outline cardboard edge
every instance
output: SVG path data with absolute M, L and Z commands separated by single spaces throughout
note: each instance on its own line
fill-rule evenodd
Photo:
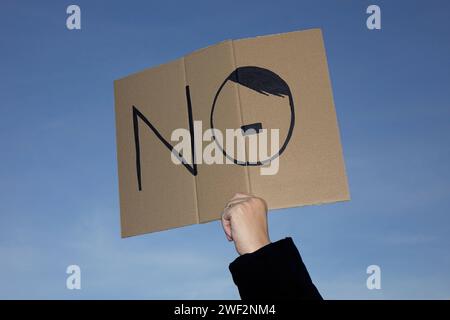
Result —
M 326 204 L 331 204 L 347 202 L 351 201 L 350 196 L 348 198 L 342 199 L 343 198 L 339 199 L 326 200 L 317 202 L 305 203 L 301 205 L 291 206 L 283 206 L 270 208 L 268 211 L 268 214 L 278 212 L 284 209 L 303 208 L 301 207 L 310 206 L 318 206 Z
M 320 32 L 321 35 L 322 33 L 322 31 L 320 27 L 317 27 L 315 28 L 306 29 L 302 30 L 294 30 L 286 32 L 282 32 L 273 34 L 263 35 L 252 36 L 233 40 L 232 41 L 236 42 L 254 39 L 267 38 L 282 36 L 287 35 L 285 36 L 292 34 L 309 32 L 313 31 Z
M 275 212 L 280 211 L 284 209 L 288 209 L 299 208 L 307 206 L 317 206 L 325 204 L 332 204 L 334 203 L 349 202 L 351 199 L 349 194 L 347 198 L 344 198 L 334 199 L 319 201 L 321 202 L 315 202 L 305 203 L 301 205 L 291 206 L 289 205 L 276 207 L 272 207 L 268 210 L 268 214 Z M 221 219 L 221 215 L 216 219 L 210 219 L 203 221 L 202 221 L 198 224 L 203 224 L 212 222 L 217 221 Z
M 114 101 L 114 105 L 113 107 L 114 113 L 115 131 L 116 161 L 117 186 L 119 206 L 119 217 L 121 237 L 123 238 L 124 234 L 123 225 L 123 218 L 122 211 L 123 213 L 122 204 L 122 200 L 121 195 L 124 192 L 121 192 L 121 188 L 119 166 L 120 168 L 119 159 L 119 143 L 118 145 L 119 137 L 118 126 L 117 107 L 118 109 L 117 102 L 117 98 L 119 81 L 113 79 Z
M 144 72 L 155 69 L 162 68 L 178 60 L 184 59 L 189 56 L 199 53 L 212 47 L 220 45 L 233 40 L 229 39 L 228 40 L 224 40 L 207 46 L 184 54 L 168 61 L 163 62 L 159 64 L 153 65 L 135 72 L 133 72 L 123 77 L 113 80 L 115 81 L 119 81 L 124 80 L 130 77 L 132 77 L 143 72 Z
M 190 227 L 201 224 L 202 223 L 191 223 L 189 224 L 181 225 L 173 227 L 160 228 L 150 232 L 146 231 L 139 232 L 131 234 L 126 234 L 125 232 L 121 232 L 121 239 L 133 238 L 134 237 L 144 235 L 151 235 L 155 233 L 159 233 L 165 231 L 174 230 L 186 227 Z
M 174 61 L 188 57 L 188 56 L 196 54 L 215 46 L 228 42 L 247 40 L 259 38 L 267 38 L 274 37 L 282 35 L 287 35 L 295 33 L 309 32 L 314 31 L 318 31 L 322 34 L 321 28 L 317 27 L 318 28 L 313 28 L 302 30 L 296 30 L 266 35 L 252 36 L 243 38 L 235 39 L 229 39 L 221 41 L 187 53 L 183 55 L 162 63 L 151 66 L 129 74 L 128 75 L 114 80 L 114 81 L 118 81 L 126 79 L 135 75 L 149 70 L 166 66 Z
M 328 61 L 327 47 L 326 47 L 323 33 L 321 29 L 317 29 L 319 30 L 320 39 L 324 54 L 325 58 L 325 64 L 327 72 L 327 76 L 330 86 L 330 91 L 332 104 L 336 123 L 338 140 L 340 145 L 341 155 L 343 162 L 343 174 L 345 178 L 346 192 L 348 196 L 348 200 L 345 201 L 350 201 L 351 196 L 349 179 L 348 174 L 345 158 L 344 146 L 342 136 L 342 132 L 337 111 L 335 99 L 334 94 L 334 88 L 330 68 Z

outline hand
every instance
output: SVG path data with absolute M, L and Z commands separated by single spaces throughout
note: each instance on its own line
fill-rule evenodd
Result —
M 222 215 L 222 225 L 228 240 L 234 242 L 237 251 L 240 255 L 253 252 L 270 243 L 268 232 L 267 215 L 267 207 L 266 203 L 263 199 L 250 195 L 242 193 L 236 193 L 233 197 L 227 204 Z

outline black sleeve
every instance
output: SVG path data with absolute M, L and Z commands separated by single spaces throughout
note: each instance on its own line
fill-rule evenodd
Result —
M 312 281 L 297 249 L 292 239 L 289 237 L 267 245 L 252 253 L 242 255 L 234 260 L 229 266 L 234 282 L 237 286 L 242 299 L 290 299 L 321 300 L 322 298 Z

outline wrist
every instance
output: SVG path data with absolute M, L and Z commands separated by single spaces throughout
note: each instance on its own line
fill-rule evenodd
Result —
M 249 253 L 247 254 L 249 254 L 257 251 L 263 247 L 271 243 L 269 238 L 267 237 L 268 238 L 261 239 L 250 244 L 238 252 L 241 255 Z

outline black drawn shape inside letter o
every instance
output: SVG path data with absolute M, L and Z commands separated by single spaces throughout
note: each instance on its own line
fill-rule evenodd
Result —
M 214 124 L 214 114 L 218 98 L 227 81 L 231 81 L 246 87 L 264 95 L 273 95 L 281 97 L 288 97 L 289 101 L 290 115 L 290 123 L 287 135 L 285 140 L 278 151 L 269 158 L 255 162 L 244 161 L 240 161 L 234 158 L 225 151 L 222 145 L 217 140 L 213 132 L 213 139 L 222 151 L 225 157 L 232 161 L 236 164 L 244 166 L 260 166 L 268 163 L 281 155 L 285 150 L 291 138 L 295 124 L 295 109 L 292 95 L 288 84 L 278 75 L 270 70 L 254 66 L 243 66 L 235 69 L 224 81 L 220 86 L 214 98 L 211 110 L 210 119 L 210 125 L 211 129 L 215 129 Z

